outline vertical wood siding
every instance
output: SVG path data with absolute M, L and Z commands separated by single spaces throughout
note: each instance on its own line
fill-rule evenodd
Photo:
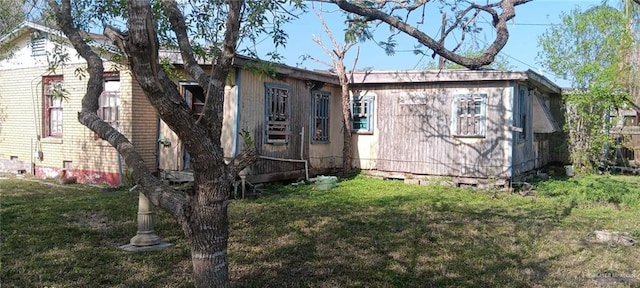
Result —
M 304 158 L 308 159 L 309 154 L 308 127 L 310 111 L 310 105 L 311 93 L 304 81 L 293 79 L 272 79 L 266 76 L 257 74 L 242 69 L 240 78 L 242 82 L 240 95 L 241 101 L 241 128 L 250 132 L 253 136 L 260 155 L 278 158 L 291 159 L 301 159 L 301 151 Z M 290 135 L 287 143 L 270 144 L 266 143 L 265 126 L 265 83 L 283 85 L 289 89 L 289 100 L 290 110 L 289 127 Z M 304 163 L 292 163 L 260 159 L 251 169 L 252 175 L 274 173 L 304 169 Z M 301 130 L 305 128 L 304 142 L 301 147 L 302 140 Z
M 524 90 L 526 103 L 524 105 L 528 108 L 526 112 L 527 118 L 525 130 L 527 134 L 525 139 L 519 139 L 518 134 L 521 132 L 514 132 L 513 139 L 514 139 L 513 150 L 513 175 L 516 176 L 533 169 L 536 167 L 536 149 L 539 147 L 534 147 L 534 137 L 532 124 L 532 120 L 535 115 L 533 115 L 533 105 L 532 101 L 534 96 L 533 91 L 529 91 L 529 87 L 524 83 L 516 83 L 514 94 L 514 105 L 513 109 L 514 113 L 514 119 L 518 119 L 520 117 L 518 108 L 520 104 L 518 95 L 520 90 Z
M 506 177 L 509 170 L 505 160 L 509 153 L 505 148 L 510 139 L 504 131 L 508 123 L 508 105 L 511 91 L 507 81 L 502 82 L 460 83 L 397 84 L 391 85 L 381 85 L 368 88 L 368 93 L 376 93 L 376 107 L 377 115 L 374 121 L 379 128 L 379 142 L 376 169 L 386 171 L 433 175 L 475 177 L 481 178 L 496 177 Z M 453 97 L 458 94 L 487 94 L 486 115 L 486 136 L 465 138 L 451 136 L 452 106 Z
M 341 92 L 340 87 L 327 84 L 320 90 L 330 93 L 329 100 L 329 143 L 311 143 L 309 147 L 309 160 L 310 166 L 321 173 L 329 169 L 341 167 L 343 142 Z M 312 133 L 311 129 L 305 129 L 308 131 L 305 136 L 307 142 L 310 142 Z M 309 111 L 309 121 L 312 120 L 313 111 Z

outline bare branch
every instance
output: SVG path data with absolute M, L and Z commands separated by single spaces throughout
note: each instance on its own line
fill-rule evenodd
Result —
M 185 69 L 199 84 L 202 88 L 209 87 L 209 80 L 206 73 L 198 63 L 196 59 L 190 42 L 184 17 L 180 9 L 174 0 L 163 0 L 162 3 L 166 10 L 174 32 L 176 36 L 183 61 Z
M 496 30 L 496 37 L 480 56 L 473 58 L 466 57 L 459 55 L 445 47 L 444 43 L 435 40 L 420 30 L 404 21 L 397 18 L 390 13 L 386 13 L 380 9 L 371 8 L 363 6 L 351 1 L 345 0 L 321 0 L 321 2 L 327 2 L 336 4 L 345 11 L 365 17 L 365 21 L 380 21 L 386 23 L 399 30 L 415 38 L 420 43 L 424 45 L 438 54 L 451 61 L 472 69 L 477 69 L 493 62 L 498 52 L 505 46 L 509 36 L 506 22 L 515 16 L 515 11 L 514 7 L 531 1 L 533 0 L 504 0 L 494 3 L 483 5 L 471 3 L 469 7 L 463 12 L 467 13 L 474 9 L 483 11 L 488 13 L 492 16 L 493 20 L 492 24 Z M 399 0 L 390 0 L 388 1 L 376 1 L 378 7 L 383 7 L 379 5 L 395 2 L 404 3 L 406 2 Z M 501 12 L 499 15 L 493 7 L 501 6 Z M 460 16 L 456 18 L 457 25 L 461 22 L 463 18 Z M 422 4 L 427 4 L 427 0 Z
M 230 172 L 232 177 L 235 178 L 238 174 L 241 171 L 245 168 L 250 166 L 254 164 L 257 160 L 259 155 L 255 146 L 251 146 L 241 151 L 240 154 L 233 159 L 230 164 L 231 165 Z

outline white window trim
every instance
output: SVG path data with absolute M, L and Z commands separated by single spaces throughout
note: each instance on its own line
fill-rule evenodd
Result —
M 486 137 L 486 119 L 487 94 L 481 93 L 483 94 L 458 94 L 454 95 L 451 106 L 451 124 L 450 129 L 452 137 L 465 138 L 482 138 Z M 481 100 L 480 119 L 480 129 L 479 133 L 473 134 L 460 134 L 458 130 L 457 132 L 459 115 L 458 114 L 458 104 L 460 98 L 472 98 L 475 100 Z

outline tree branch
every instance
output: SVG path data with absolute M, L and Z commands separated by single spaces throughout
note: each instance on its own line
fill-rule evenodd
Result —
M 472 8 L 478 9 L 486 12 L 492 15 L 493 21 L 493 25 L 496 30 L 496 37 L 489 47 L 478 57 L 472 58 L 461 56 L 446 48 L 443 43 L 435 40 L 415 27 L 396 17 L 379 9 L 369 8 L 347 0 L 323 0 L 320 2 L 327 2 L 336 4 L 345 11 L 365 17 L 367 21 L 382 21 L 403 32 L 415 38 L 420 43 L 424 45 L 443 57 L 451 61 L 471 69 L 477 69 L 493 62 L 498 52 L 505 46 L 509 36 L 506 22 L 515 16 L 515 11 L 514 7 L 531 1 L 533 0 L 502 0 L 499 3 L 503 11 L 499 14 L 492 8 L 499 4 L 495 3 L 483 5 L 472 4 Z M 461 18 L 456 21 L 460 22 Z

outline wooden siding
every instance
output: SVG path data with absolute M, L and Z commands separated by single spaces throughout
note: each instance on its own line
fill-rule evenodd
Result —
M 311 143 L 309 146 L 309 164 L 313 171 L 320 173 L 337 168 L 341 168 L 342 158 L 343 139 L 342 124 L 342 104 L 340 87 L 332 85 L 325 84 L 321 91 L 329 92 L 329 143 Z M 305 136 L 307 142 L 311 142 L 310 141 L 313 130 L 304 128 L 308 131 Z M 312 121 L 313 112 L 309 110 L 309 121 Z M 311 122 L 307 122 L 310 123 L 305 127 L 310 127 Z
M 327 84 L 320 89 L 330 93 L 330 139 L 329 143 L 310 144 L 311 92 L 305 80 L 293 79 L 274 79 L 245 70 L 239 70 L 239 79 L 235 79 L 235 68 L 230 75 L 230 80 L 226 88 L 224 108 L 223 128 L 221 142 L 227 158 L 234 157 L 234 146 L 236 153 L 245 147 L 243 142 L 236 136 L 236 121 L 240 121 L 238 129 L 250 132 L 258 149 L 259 155 L 277 158 L 300 160 L 302 151 L 302 158 L 308 160 L 310 168 L 314 168 L 318 171 L 340 167 L 342 158 L 341 109 L 340 91 L 337 86 Z M 265 84 L 283 85 L 289 89 L 290 121 L 290 135 L 288 143 L 266 144 L 264 127 L 265 119 Z M 184 166 L 183 156 L 184 150 L 179 139 L 168 127 L 165 123 L 161 122 L 160 127 L 160 137 L 168 139 L 171 145 L 165 146 L 160 144 L 159 150 L 160 154 L 159 165 L 162 170 L 182 170 Z M 260 159 L 257 163 L 248 169 L 248 175 L 269 175 L 268 179 L 277 179 L 278 175 L 291 177 L 291 172 L 299 173 L 298 177 L 303 175 L 304 163 L 298 163 Z M 300 134 L 304 126 L 304 137 Z M 236 93 L 239 86 L 240 92 Z
M 507 81 L 493 82 L 452 83 L 402 84 L 368 86 L 368 90 L 360 93 L 376 94 L 376 110 L 374 135 L 357 135 L 358 147 L 370 147 L 369 152 L 376 149 L 375 164 L 371 167 L 378 170 L 430 175 L 476 177 L 480 178 L 495 177 L 507 177 L 510 134 L 505 132 L 511 115 L 510 104 L 511 90 Z M 453 97 L 458 94 L 487 94 L 486 115 L 486 136 L 469 138 L 451 136 L 452 106 Z M 367 157 L 374 156 L 370 152 Z
M 304 143 L 301 134 L 303 128 L 308 132 L 308 128 L 311 93 L 304 81 L 293 79 L 274 79 L 245 70 L 241 70 L 240 114 L 240 128 L 250 132 L 256 143 L 259 155 L 285 159 L 309 159 L 309 147 L 308 134 L 304 135 Z M 289 124 L 290 135 L 287 143 L 267 144 L 265 137 L 265 83 L 283 85 L 289 88 L 289 103 L 290 107 Z M 249 169 L 249 174 L 254 175 L 274 173 L 304 169 L 304 163 L 285 162 L 261 159 Z
M 158 120 L 159 132 L 156 139 L 167 139 L 166 145 L 158 142 L 158 167 L 162 170 L 183 170 L 185 166 L 184 159 L 185 150 L 180 139 L 177 136 L 162 120 Z M 223 129 L 221 137 L 221 144 L 226 158 L 232 158 L 234 151 L 234 143 L 238 149 L 243 149 L 243 143 L 235 143 L 235 137 L 234 133 L 235 129 L 237 96 L 236 91 L 237 87 L 233 76 L 235 71 L 232 70 L 227 84 L 225 88 L 225 96 L 223 110 Z M 181 93 L 185 95 L 181 84 L 198 85 L 190 79 L 179 79 L 175 81 L 179 88 Z M 180 71 L 184 75 L 184 71 Z
M 527 134 L 524 139 L 520 139 L 518 136 L 520 132 L 513 131 L 513 137 L 514 141 L 513 148 L 513 166 L 512 171 L 514 176 L 519 175 L 536 168 L 536 151 L 534 148 L 534 137 L 532 123 L 532 119 L 537 116 L 533 114 L 533 105 L 532 100 L 534 96 L 533 91 L 529 91 L 529 87 L 523 82 L 515 84 L 513 93 L 514 103 L 513 109 L 514 113 L 514 119 L 518 119 L 520 116 L 518 107 L 520 98 L 518 96 L 521 90 L 523 90 L 525 94 L 525 107 L 527 108 L 525 112 L 527 116 L 524 130 Z

